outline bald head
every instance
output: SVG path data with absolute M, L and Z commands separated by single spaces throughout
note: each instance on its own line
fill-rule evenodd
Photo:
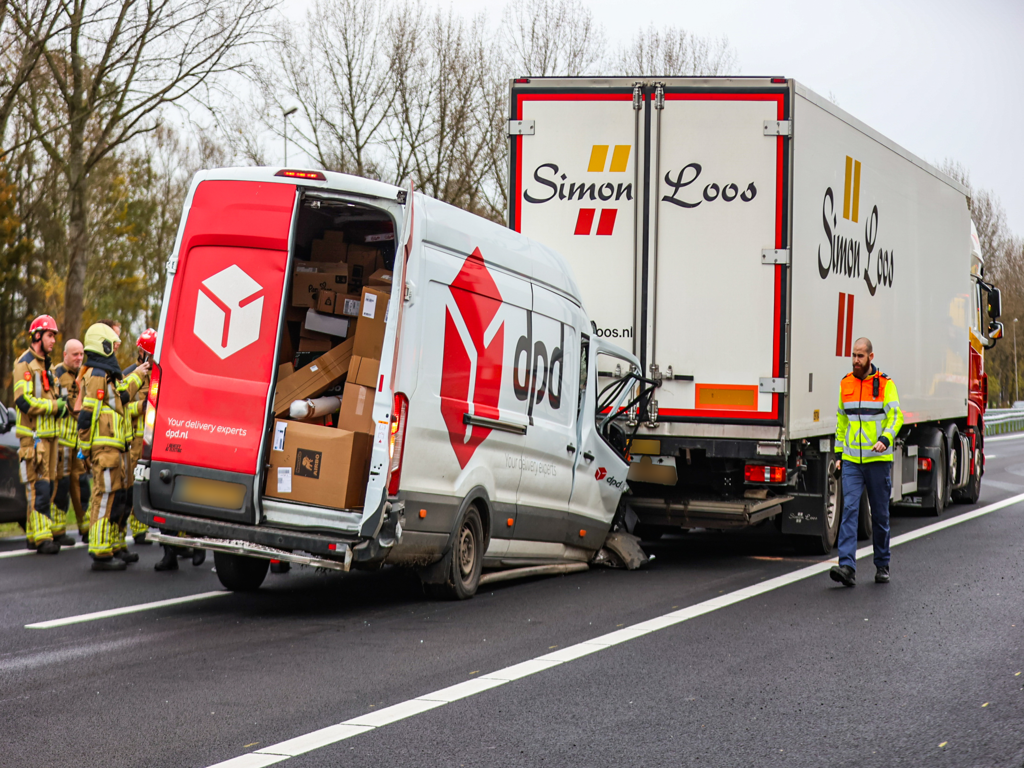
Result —
M 854 375 L 861 379 L 866 378 L 871 372 L 873 356 L 873 348 L 870 340 L 865 337 L 862 337 L 857 339 L 852 348 L 852 367 Z
M 64 364 L 67 369 L 72 372 L 77 372 L 81 367 L 84 357 L 84 348 L 82 342 L 76 339 L 68 339 L 64 346 Z
M 854 348 L 862 346 L 867 354 L 873 354 L 873 346 L 871 342 L 867 337 L 861 337 L 856 340 L 854 344 Z

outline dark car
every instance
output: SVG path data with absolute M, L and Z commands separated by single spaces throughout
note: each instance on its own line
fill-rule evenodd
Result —
M 24 487 L 20 481 L 18 452 L 19 442 L 14 430 L 14 420 L 13 413 L 0 403 L 0 523 L 18 522 L 24 527 L 26 515 L 27 503 Z

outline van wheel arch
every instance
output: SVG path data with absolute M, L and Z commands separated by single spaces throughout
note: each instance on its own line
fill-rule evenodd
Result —
M 459 521 L 461 520 L 469 506 L 475 503 L 480 515 L 483 532 L 483 552 L 489 545 L 492 528 L 492 506 L 486 489 L 480 485 L 470 490 L 465 496 L 460 504 L 459 511 L 455 518 L 452 529 L 449 534 L 449 540 L 445 550 L 445 554 L 454 546 L 455 538 Z

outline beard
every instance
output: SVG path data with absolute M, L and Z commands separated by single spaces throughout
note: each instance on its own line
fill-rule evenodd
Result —
M 870 363 L 864 364 L 863 366 L 853 362 L 853 374 L 859 378 L 863 378 L 867 373 L 870 369 Z

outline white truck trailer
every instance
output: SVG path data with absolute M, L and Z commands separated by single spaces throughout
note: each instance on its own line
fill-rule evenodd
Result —
M 1001 336 L 998 291 L 984 281 L 982 254 L 974 247 L 966 188 L 794 80 L 777 78 L 520 78 L 511 83 L 510 227 L 563 253 L 573 270 L 597 334 L 632 349 L 657 387 L 649 406 L 638 412 L 626 503 L 644 536 L 670 529 L 746 527 L 771 517 L 809 551 L 831 551 L 841 514 L 840 489 L 832 474 L 839 380 L 850 370 L 851 343 L 863 335 L 873 340 L 877 366 L 896 381 L 905 418 L 894 462 L 893 501 L 940 511 L 952 499 L 976 501 L 984 465 L 984 412 L 987 396 L 982 352 Z M 862 535 L 870 532 L 870 515 L 862 502 Z

